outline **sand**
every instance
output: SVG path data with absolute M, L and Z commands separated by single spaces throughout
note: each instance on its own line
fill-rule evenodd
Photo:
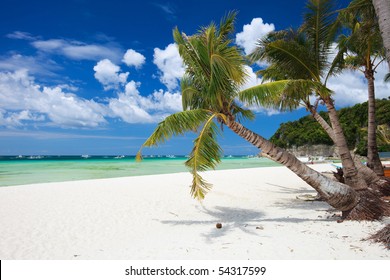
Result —
M 339 259 L 358 260 L 362 259 L 381 260 L 390 260 L 390 252 L 381 245 L 361 240 L 382 227 L 385 222 L 362 222 L 348 221 L 337 224 L 334 210 L 324 202 L 308 202 L 296 198 L 303 194 L 316 194 L 313 190 L 284 166 L 207 172 L 203 176 L 215 185 L 202 203 L 190 197 L 189 190 L 191 175 L 187 173 L 39 184 L 7 187 L 0 187 L 0 260 L 30 259 L 37 260 L 71 260 L 84 259 L 99 260 L 140 259 L 149 260 L 194 259 L 211 260 L 232 259 L 302 260 Z M 319 171 L 330 171 L 335 169 L 329 164 L 318 164 L 312 166 Z M 216 228 L 216 223 L 221 223 L 222 228 Z

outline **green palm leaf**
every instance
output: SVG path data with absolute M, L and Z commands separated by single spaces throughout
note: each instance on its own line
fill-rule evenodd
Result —
M 237 15 L 237 11 L 231 11 L 222 19 L 219 26 L 218 37 L 218 38 L 220 42 L 224 42 L 228 37 L 230 33 L 231 35 L 234 31 L 234 27 L 235 19 Z
M 167 140 L 174 136 L 182 135 L 186 132 L 192 131 L 196 131 L 200 125 L 206 121 L 210 116 L 210 111 L 203 109 L 197 109 L 193 110 L 185 111 L 170 115 L 161 122 L 158 125 L 150 137 L 146 140 L 137 154 L 136 159 L 138 161 L 142 159 L 141 151 L 143 147 L 151 147 L 163 143 Z
M 246 104 L 262 106 L 269 108 L 274 108 L 283 111 L 292 110 L 298 108 L 302 102 L 307 103 L 310 95 L 314 92 L 320 92 L 322 97 L 328 96 L 332 93 L 320 83 L 308 80 L 281 80 L 263 84 L 244 90 L 239 93 L 239 99 Z
M 232 113 L 235 117 L 236 121 L 241 122 L 245 120 L 253 120 L 255 119 L 255 115 L 251 110 L 242 108 L 241 106 L 237 105 L 236 101 L 235 103 L 234 101 L 231 106 L 232 110 Z
M 265 49 L 267 58 L 270 63 L 275 64 L 281 69 L 285 69 L 288 73 L 289 77 L 294 78 L 304 78 L 308 79 L 319 80 L 319 75 L 315 60 L 311 51 L 304 45 L 298 42 L 294 39 L 295 40 L 279 40 L 268 44 Z
M 334 0 L 309 0 L 306 6 L 307 11 L 304 16 L 305 19 L 302 28 L 306 35 L 308 40 L 312 42 L 311 46 L 312 46 L 311 50 L 314 54 L 316 63 L 316 68 L 320 76 L 321 74 L 321 70 L 327 67 L 328 60 L 328 56 L 331 49 L 331 45 L 336 31 L 333 27 L 333 23 L 335 20 L 335 14 L 331 11 L 333 10 Z
M 190 155 L 188 159 L 185 164 L 190 168 L 193 176 L 193 179 L 191 187 L 191 192 L 192 196 L 199 199 L 203 199 L 205 195 L 211 188 L 211 184 L 207 183 L 199 174 L 200 171 L 205 171 L 209 169 L 215 169 L 216 165 L 220 162 L 222 155 L 222 150 L 219 145 L 217 141 L 217 137 L 220 132 L 214 120 L 216 117 L 220 117 L 225 118 L 222 114 L 213 114 L 208 118 L 200 132 L 198 137 L 194 141 L 194 146 Z
M 182 104 L 183 110 L 186 110 L 192 108 L 190 107 L 201 108 L 205 108 L 203 105 L 203 100 L 199 98 L 201 95 L 196 87 L 196 85 L 192 79 L 188 75 L 184 75 L 182 78 L 180 83 L 182 95 Z

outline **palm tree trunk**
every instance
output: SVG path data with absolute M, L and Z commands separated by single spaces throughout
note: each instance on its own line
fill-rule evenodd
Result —
M 379 26 L 385 49 L 387 62 L 388 62 L 389 69 L 390 71 L 390 2 L 387 0 L 372 0 L 379 22 Z
M 390 196 L 390 183 L 380 177 L 371 169 L 366 166 L 367 165 L 362 164 L 361 160 L 353 153 L 351 155 L 355 164 L 357 170 L 361 175 L 364 179 L 367 185 L 375 184 L 378 185 L 382 192 L 387 195 L 389 193 Z M 335 137 L 333 130 L 329 125 L 322 117 L 313 106 L 308 108 L 313 116 L 321 126 L 327 133 L 334 143 L 336 142 Z
M 329 97 L 324 100 L 327 108 L 334 135 L 334 141 L 338 149 L 339 154 L 342 161 L 343 169 L 344 176 L 346 184 L 352 187 L 356 190 L 366 189 L 367 185 L 362 176 L 358 172 L 356 168 L 350 152 L 338 117 L 337 112 L 334 106 L 333 100 Z
M 375 95 L 374 78 L 374 74 L 372 69 L 366 69 L 365 74 L 368 84 L 368 134 L 367 157 L 367 166 L 373 170 L 376 174 L 380 176 L 384 176 L 384 170 L 379 156 L 376 139 L 376 131 L 377 125 L 376 127 L 375 104 Z
M 284 150 L 276 146 L 272 143 L 261 136 L 249 130 L 239 123 L 231 120 L 227 125 L 235 133 L 260 149 L 269 157 L 276 162 L 283 164 L 316 190 L 326 202 L 335 208 L 342 211 L 347 211 L 355 207 L 358 201 L 358 195 L 353 189 L 348 186 L 332 180 L 317 172 L 301 162 L 295 156 Z
M 272 143 L 261 136 L 248 129 L 239 123 L 233 120 L 228 120 L 227 126 L 235 133 L 260 149 L 270 158 L 276 162 L 283 164 L 312 187 L 320 194 L 322 199 L 335 208 L 343 212 L 343 219 L 364 220 L 373 220 L 380 219 L 382 216 L 390 213 L 388 205 L 381 200 L 369 189 L 361 189 L 356 191 L 352 188 L 346 185 L 333 180 L 310 168 L 297 159 L 294 155 L 276 146 Z
M 372 189 L 379 193 L 380 196 L 390 196 L 390 181 L 380 177 L 371 169 L 364 165 L 356 154 L 352 153 L 353 160 L 356 168 L 358 172 L 363 178 L 368 186 Z M 335 136 L 333 130 L 325 120 L 318 113 L 314 107 L 309 107 L 310 112 L 317 121 L 327 133 L 335 144 Z
M 321 126 L 325 131 L 334 143 L 336 142 L 335 134 L 334 134 L 333 130 L 330 126 L 317 111 L 312 105 L 309 109 L 312 115 L 315 119 Z

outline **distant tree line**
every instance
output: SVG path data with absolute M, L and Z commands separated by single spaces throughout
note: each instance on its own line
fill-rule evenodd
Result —
M 330 145 L 334 144 L 327 134 L 316 120 L 310 115 L 309 115 L 298 119 L 300 120 L 282 123 L 276 132 L 270 139 L 273 143 L 280 147 L 285 148 L 298 147 L 306 145 L 320 145 L 318 144 Z M 365 102 L 361 104 L 357 104 L 352 107 L 344 108 L 338 111 L 339 118 L 350 150 L 355 150 L 357 154 L 363 155 L 367 155 L 367 140 L 368 112 L 367 107 L 369 103 Z M 390 126 L 390 100 L 383 99 L 381 100 L 376 100 L 376 116 L 378 125 Z M 378 136 L 378 148 L 380 152 L 386 151 L 390 151 L 390 144 L 383 141 Z M 329 121 L 328 112 L 320 112 L 319 114 L 327 121 Z

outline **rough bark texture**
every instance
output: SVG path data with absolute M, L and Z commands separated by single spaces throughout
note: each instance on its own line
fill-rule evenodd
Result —
M 379 26 L 385 49 L 386 53 L 386 57 L 390 72 L 390 1 L 388 0 L 372 0 L 379 22 Z
M 359 157 L 352 153 L 351 155 L 358 173 L 362 176 L 368 186 L 375 191 L 378 196 L 390 196 L 390 180 L 385 179 L 387 178 L 380 177 L 371 169 L 362 163 Z M 327 133 L 334 143 L 336 143 L 336 138 L 332 128 L 329 125 L 317 112 L 314 107 L 309 107 L 310 111 L 313 116 L 321 126 Z M 344 178 L 344 174 L 342 170 L 338 170 L 334 175 L 337 180 L 342 183 L 345 183 Z M 379 162 L 383 170 L 379 157 L 379 153 L 378 156 Z M 375 139 L 375 146 L 376 144 L 376 137 Z M 373 99 L 375 100 L 375 96 Z
M 355 155 L 353 155 L 353 160 L 354 158 L 355 165 L 359 173 L 362 175 L 368 186 L 378 197 L 390 196 L 390 179 L 385 177 L 380 177 L 372 170 L 362 163 L 359 157 Z M 335 177 L 338 181 L 343 182 L 343 178 L 342 169 L 337 169 L 342 173 L 334 173 Z
M 353 159 L 355 166 L 357 170 L 361 175 L 365 181 L 367 185 L 374 183 L 377 185 L 381 192 L 385 195 L 390 192 L 390 184 L 388 180 L 385 180 L 377 175 L 377 174 L 361 162 L 361 159 L 353 153 L 351 155 Z M 310 109 L 310 111 L 313 116 L 321 126 L 327 133 L 334 143 L 336 142 L 335 134 L 334 134 L 333 130 L 325 120 L 318 113 L 312 106 Z M 339 180 L 340 182 L 344 181 Z
M 374 73 L 372 69 L 370 69 L 372 65 L 369 65 L 369 69 L 366 69 L 365 74 L 368 84 L 368 130 L 367 161 L 367 166 L 373 170 L 376 174 L 380 176 L 384 176 L 384 170 L 379 156 L 376 139 L 376 119 L 375 110 L 376 112 L 375 105 L 375 96 L 374 77 Z
M 330 121 L 332 125 L 334 136 L 335 145 L 338 147 L 338 151 L 340 155 L 342 162 L 344 175 L 346 184 L 352 187 L 356 190 L 364 189 L 368 187 L 362 176 L 358 172 L 356 168 L 354 163 L 346 141 L 342 128 L 338 118 L 337 112 L 333 104 L 333 100 L 329 97 L 328 99 L 324 100 L 329 114 Z
M 335 144 L 336 138 L 332 128 L 330 126 L 322 117 L 317 111 L 315 108 L 311 107 L 310 106 L 310 111 L 312 115 L 315 119 L 327 133 L 328 135 Z
M 317 191 L 326 202 L 335 208 L 342 211 L 348 211 L 352 209 L 357 205 L 359 198 L 356 192 L 351 187 L 332 180 L 317 172 L 301 162 L 293 155 L 273 144 L 259 135 L 249 130 L 240 124 L 234 121 L 229 121 L 227 125 L 232 131 L 252 144 L 262 150 L 263 153 L 273 160 L 286 166 Z

